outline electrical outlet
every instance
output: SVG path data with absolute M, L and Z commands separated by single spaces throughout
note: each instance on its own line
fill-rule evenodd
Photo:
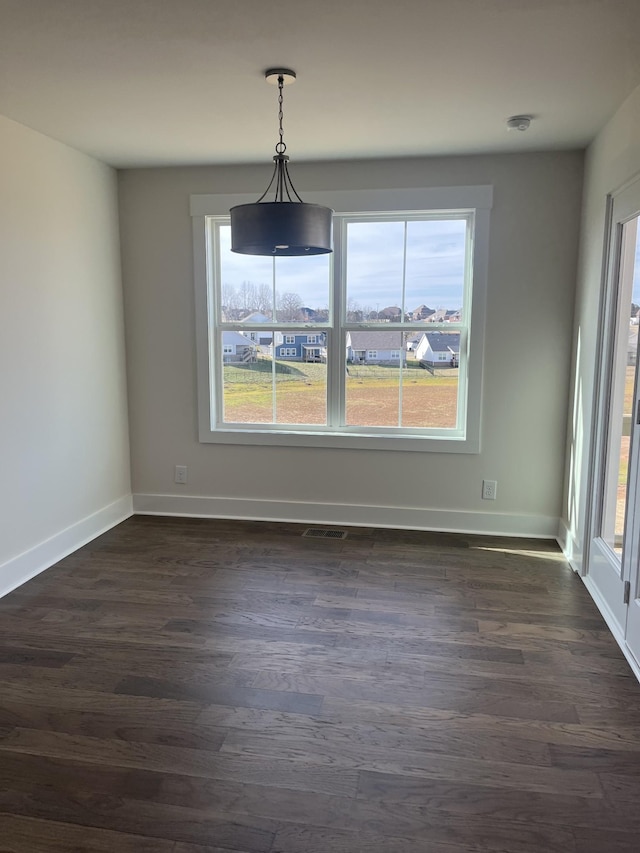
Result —
M 175 474 L 174 479 L 177 484 L 187 484 L 187 466 L 181 465 L 175 465 Z
M 497 490 L 497 481 L 491 480 L 483 480 L 482 487 L 482 499 L 487 500 L 496 500 Z

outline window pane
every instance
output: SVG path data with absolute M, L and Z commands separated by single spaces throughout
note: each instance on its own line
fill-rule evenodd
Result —
M 329 322 L 330 255 L 276 258 L 235 254 L 231 250 L 231 226 L 222 224 L 218 229 L 218 248 L 220 260 L 222 318 L 224 322 L 260 323 L 273 320 L 274 287 L 276 304 L 276 320 L 280 322 Z
M 402 374 L 402 426 L 417 428 L 457 428 L 458 389 L 458 363 L 456 358 L 431 364 L 418 359 L 415 353 L 407 352 L 406 368 Z
M 627 486 L 629 475 L 630 438 L 633 418 L 634 388 L 638 349 L 638 307 L 640 300 L 640 216 L 624 224 L 619 280 L 619 289 L 616 336 L 611 394 L 609 402 L 608 415 L 605 500 L 603 510 L 601 537 L 621 555 L 627 507 Z
M 327 357 L 324 333 L 285 335 L 279 332 L 265 331 L 257 345 L 239 330 L 223 332 L 223 422 L 228 423 L 262 423 L 326 425 L 327 373 Z
M 459 333 L 422 333 L 414 350 L 407 347 L 415 336 L 408 332 L 347 332 L 346 422 L 347 426 L 376 426 L 422 428 L 457 428 Z
M 352 331 L 347 333 L 346 342 L 347 373 L 346 380 L 346 425 L 351 426 L 391 426 L 396 427 L 400 425 L 400 365 L 403 360 L 403 332 Z
M 347 302 L 346 313 L 348 322 L 400 321 L 404 318 L 414 321 L 460 322 L 463 306 L 467 220 L 463 219 L 347 222 Z
M 405 309 L 411 320 L 422 320 L 442 322 L 451 321 L 460 322 L 463 305 L 467 220 L 453 220 L 408 221 L 407 226 L 407 261 L 406 266 Z
M 349 322 L 364 322 L 379 319 L 400 320 L 401 316 L 404 245 L 404 221 L 399 221 L 347 222 L 347 318 Z
M 295 361 L 293 355 L 283 359 L 276 359 L 276 423 L 281 424 L 302 425 L 306 424 L 327 425 L 327 364 L 320 362 Z
M 223 331 L 223 423 L 271 423 L 273 418 L 273 384 L 271 359 L 269 355 L 269 344 L 256 344 L 239 331 Z M 271 339 L 272 333 L 266 332 L 263 339 Z

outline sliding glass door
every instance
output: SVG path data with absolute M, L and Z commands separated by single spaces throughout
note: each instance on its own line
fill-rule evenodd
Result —
M 629 620 L 629 603 L 636 598 L 640 609 L 640 594 L 638 574 L 638 539 L 637 522 L 640 505 L 638 466 L 638 413 L 638 327 L 640 304 L 640 183 L 636 183 L 614 197 L 611 208 L 610 248 L 605 292 L 600 315 L 601 329 L 599 350 L 596 354 L 596 364 L 599 374 L 599 388 L 596 441 L 594 451 L 594 487 L 592 491 L 592 534 L 589 549 L 588 569 L 590 581 L 624 634 Z M 640 661 L 640 644 L 635 653 Z

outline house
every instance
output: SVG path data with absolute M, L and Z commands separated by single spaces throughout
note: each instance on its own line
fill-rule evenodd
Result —
M 431 366 L 454 367 L 459 366 L 460 340 L 460 332 L 424 332 L 415 348 L 415 358 Z
M 604 550 L 596 498 L 605 495 L 594 453 L 601 445 L 601 358 L 612 208 L 635 190 L 640 167 L 640 4 L 635 0 L 368 3 L 327 5 L 295 0 L 269 4 L 126 0 L 98 3 L 31 1 L 2 3 L 0 115 L 0 593 L 8 593 L 89 541 L 110 536 L 135 513 L 139 563 L 120 565 L 116 549 L 103 561 L 111 574 L 99 580 L 80 569 L 78 587 L 96 592 L 84 615 L 65 609 L 77 590 L 49 588 L 26 617 L 4 612 L 4 693 L 3 787 L 19 782 L 3 801 L 1 846 L 18 851 L 55 850 L 430 850 L 633 850 L 636 836 L 638 697 L 631 679 L 640 672 L 634 622 L 637 558 L 616 574 Z M 297 445 L 264 429 L 199 441 L 202 410 L 196 354 L 209 352 L 196 327 L 211 308 L 195 289 L 198 200 L 214 193 L 229 205 L 259 198 L 269 179 L 278 125 L 277 90 L 262 81 L 264 67 L 295 53 L 299 80 L 285 91 L 284 110 L 290 174 L 306 203 L 342 201 L 349 192 L 369 194 L 371 208 L 344 207 L 345 212 L 372 216 L 379 195 L 426 190 L 438 210 L 442 189 L 488 188 L 489 250 L 481 259 L 488 283 L 481 307 L 484 362 L 469 365 L 481 399 L 469 416 L 482 426 L 480 441 L 466 453 L 406 448 L 391 435 L 363 448 L 366 436 L 348 434 L 321 448 L 310 430 L 289 430 Z M 198 588 L 176 597 L 173 581 L 191 560 L 190 539 L 211 517 L 252 518 L 295 525 L 360 525 L 407 530 L 400 550 L 421 582 L 427 569 L 425 554 L 411 544 L 411 529 L 451 531 L 473 542 L 466 579 L 438 566 L 431 590 L 454 585 L 469 607 L 457 633 L 439 634 L 438 594 L 423 593 L 424 613 L 408 624 L 400 610 L 416 587 L 401 580 L 391 552 L 373 543 L 362 565 L 394 601 L 361 600 L 346 544 L 311 540 L 299 563 L 313 567 L 320 548 L 330 547 L 334 633 L 306 656 L 291 646 L 317 636 L 313 586 L 278 570 L 259 588 L 246 553 L 222 579 L 272 603 L 270 618 L 256 626 L 230 599 L 213 616 L 208 571 L 224 541 L 198 564 Z M 406 751 L 392 768 L 362 760 L 360 731 L 343 751 L 304 753 L 304 744 L 317 743 L 312 718 L 345 730 L 348 717 L 379 729 Z M 376 673 L 387 692 L 366 702 L 350 628 L 368 607 L 387 643 Z M 102 651 L 116 649 L 119 663 L 108 674 L 110 704 L 96 702 L 97 677 L 74 681 L 77 660 L 62 641 L 84 637 L 98 666 Z M 376 291 L 364 257 L 351 280 L 363 281 L 367 309 L 400 300 L 402 239 L 379 267 L 388 282 Z M 508 554 L 486 545 L 493 534 L 521 537 L 542 547 L 522 568 L 522 586 L 506 595 L 499 588 Z M 273 622 L 289 626 L 288 641 L 243 682 L 215 684 L 216 673 L 273 637 Z M 137 645 L 109 609 L 125 574 L 130 580 L 124 610 L 145 634 Z M 444 732 L 460 753 L 443 764 L 423 748 L 427 727 Z M 304 281 L 291 275 L 305 306 L 326 305 L 312 278 L 325 256 L 312 258 Z M 403 351 L 402 342 L 358 342 L 352 329 L 349 344 L 357 358 Z M 163 524 L 182 532 L 181 549 L 167 562 L 153 535 Z M 245 755 L 242 773 L 218 785 L 217 757 Z M 200 631 L 212 617 L 226 622 L 225 646 L 208 645 Z M 270 725 L 254 706 L 272 707 L 281 741 L 260 753 Z M 599 612 L 573 617 L 575 590 L 591 593 Z M 434 685 L 434 709 L 416 706 L 412 681 Z M 530 130 L 507 132 L 506 118 L 519 109 L 533 114 Z M 259 282 L 291 258 L 254 258 Z M 155 708 L 183 696 L 175 730 Z M 541 604 L 550 588 L 568 608 L 549 617 Z M 264 786 L 277 768 L 289 774 L 286 794 Z M 408 302 L 458 307 L 416 288 Z M 499 480 L 495 501 L 481 497 L 484 477 Z M 180 672 L 176 655 L 194 648 L 191 671 Z M 382 812 L 395 820 L 391 841 L 379 831 Z M 500 709 L 505 724 L 487 728 L 486 710 Z M 314 788 L 315 813 L 297 798 L 304 788 Z M 633 517 L 640 505 L 635 478 L 628 489 Z M 589 701 L 605 681 L 617 697 Z M 525 612 L 531 624 L 517 632 L 510 615 Z M 325 672 L 307 677 L 308 662 L 322 658 Z M 40 661 L 28 680 L 20 669 L 26 660 Z M 505 737 L 516 729 L 521 737 L 507 754 Z M 263 403 L 268 418 L 278 402 L 276 392 Z M 175 772 L 166 786 L 158 771 L 169 765 Z M 65 626 L 59 646 L 50 641 L 56 626 Z M 573 689 L 586 670 L 593 685 Z M 394 787 L 397 769 L 414 774 Z M 322 828 L 303 826 L 313 812 Z M 285 611 L 294 596 L 301 615 Z M 292 738 L 284 718 L 297 718 Z M 498 774 L 512 787 L 503 797 Z
M 239 362 L 250 363 L 255 361 L 257 357 L 257 347 L 254 341 L 249 337 L 239 333 L 231 331 L 224 331 L 222 334 L 222 351 L 224 363 Z
M 411 352 L 415 353 L 417 347 L 422 338 L 424 333 L 416 333 L 407 338 L 406 344 L 406 348 L 407 352 Z
M 413 320 L 425 320 L 436 312 L 434 309 L 430 309 L 427 305 L 421 304 L 409 314 Z
M 403 349 L 402 333 L 398 331 L 385 332 L 349 331 L 346 336 L 347 360 L 354 364 L 364 364 L 401 363 Z
M 377 312 L 377 319 L 389 322 L 400 322 L 402 315 L 402 309 L 397 306 L 388 306 Z
M 289 333 L 276 332 L 274 340 L 275 358 L 279 360 L 310 362 L 317 362 L 326 361 L 326 335 L 322 333 L 293 332 Z
M 263 324 L 272 322 L 271 318 L 260 312 L 253 312 L 241 318 L 240 322 L 244 325 Z M 264 331 L 248 330 L 242 333 L 254 343 L 264 345 L 262 344 L 271 342 L 271 333 L 265 333 Z

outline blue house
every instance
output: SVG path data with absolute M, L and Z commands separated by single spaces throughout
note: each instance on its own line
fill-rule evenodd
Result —
M 309 362 L 326 362 L 326 333 L 322 332 L 309 333 L 305 332 L 275 333 L 274 344 L 275 351 L 274 355 L 275 359 Z

